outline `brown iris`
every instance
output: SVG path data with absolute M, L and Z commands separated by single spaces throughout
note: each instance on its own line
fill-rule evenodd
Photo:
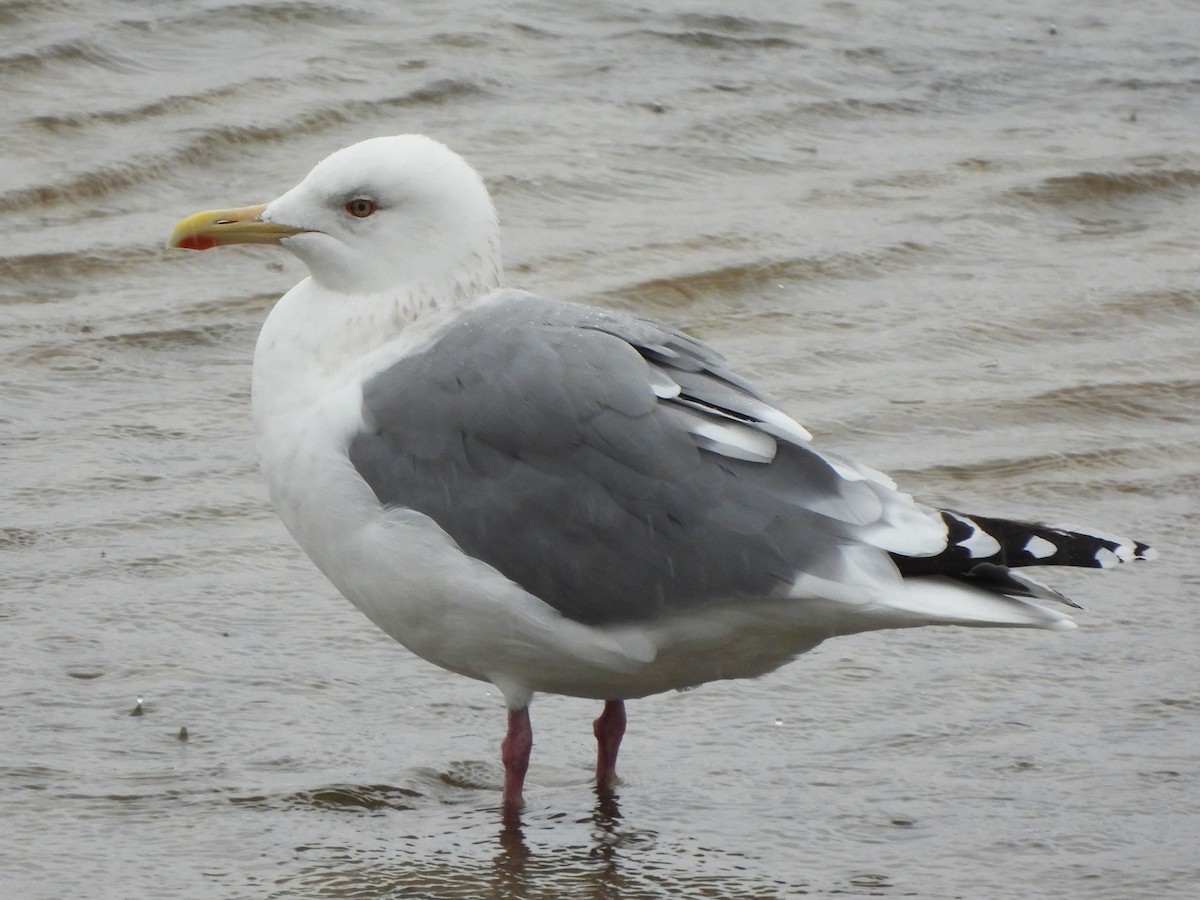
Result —
M 373 214 L 377 209 L 375 202 L 367 198 L 355 198 L 346 203 L 344 208 L 348 214 L 357 218 L 366 218 Z

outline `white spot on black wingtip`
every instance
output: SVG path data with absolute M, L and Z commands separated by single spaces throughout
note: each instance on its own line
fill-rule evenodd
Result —
M 1102 568 L 1110 568 L 1118 564 L 1136 560 L 1152 560 L 1158 555 L 1151 547 L 1128 538 L 1097 530 L 1068 524 L 1059 524 L 1051 527 L 1057 530 L 1072 534 L 1093 538 L 1109 546 L 1096 549 L 1095 557 L 1098 565 Z
M 1058 547 L 1050 541 L 1038 535 L 1031 535 L 1023 548 L 1024 552 L 1037 559 L 1044 559 L 1052 556 L 1058 552 Z
M 977 522 L 965 516 L 947 512 L 953 518 L 971 529 L 970 533 L 965 537 L 957 541 L 955 545 L 964 548 L 971 559 L 985 559 L 993 557 L 1001 551 L 1002 547 L 998 540 L 979 526 Z

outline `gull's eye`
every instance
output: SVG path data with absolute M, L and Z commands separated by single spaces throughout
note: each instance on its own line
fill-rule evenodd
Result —
M 360 197 L 351 200 L 345 204 L 344 208 L 347 213 L 356 218 L 365 218 L 370 216 L 378 210 L 375 202 L 367 198 Z

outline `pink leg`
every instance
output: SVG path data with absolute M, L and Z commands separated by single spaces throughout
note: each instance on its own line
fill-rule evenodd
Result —
M 601 715 L 593 722 L 593 729 L 597 742 L 597 760 L 596 775 L 597 785 L 601 788 L 611 788 L 616 780 L 616 763 L 619 749 L 626 727 L 626 715 L 623 700 L 608 700 Z
M 508 714 L 508 730 L 501 746 L 505 777 L 503 792 L 503 807 L 505 811 L 513 812 L 519 810 L 522 804 L 522 791 L 531 753 L 533 739 L 528 707 L 518 710 L 510 710 Z

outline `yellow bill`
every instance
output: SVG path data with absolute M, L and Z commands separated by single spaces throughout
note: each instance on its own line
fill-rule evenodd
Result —
M 261 217 L 266 204 L 238 208 L 198 212 L 179 222 L 172 231 L 167 243 L 167 248 L 179 248 L 195 250 L 205 250 L 229 244 L 264 243 L 277 243 L 283 238 L 304 232 L 301 228 L 263 221 Z

